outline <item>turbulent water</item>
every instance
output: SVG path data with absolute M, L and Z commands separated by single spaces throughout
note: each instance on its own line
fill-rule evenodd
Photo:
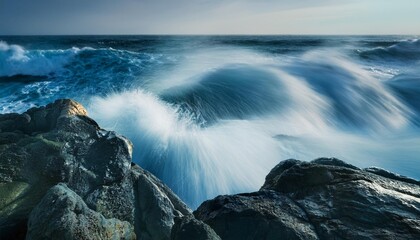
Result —
M 74 98 L 86 106 L 91 116 L 104 128 L 115 130 L 131 139 L 135 145 L 134 161 L 159 177 L 192 207 L 216 195 L 257 190 L 262 184 L 266 175 L 279 161 L 289 158 L 308 160 L 323 156 L 334 156 L 361 167 L 378 166 L 415 178 L 420 178 L 420 40 L 415 36 L 377 36 L 373 37 L 331 36 L 118 36 L 12 37 L 0 36 L 0 113 L 21 112 L 30 107 L 43 105 L 59 98 Z

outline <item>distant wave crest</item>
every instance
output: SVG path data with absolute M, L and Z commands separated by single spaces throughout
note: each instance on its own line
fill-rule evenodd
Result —
M 86 48 L 80 49 L 75 47 L 68 49 L 60 50 L 62 49 L 54 50 L 28 50 L 19 45 L 10 45 L 5 42 L 0 42 L 0 76 L 4 77 L 8 77 L 16 75 L 22 75 L 45 76 L 58 71 L 62 70 L 64 66 L 70 62 L 72 58 Z
M 390 46 L 386 47 L 377 47 L 373 49 L 365 51 L 360 52 L 360 55 L 365 58 L 374 59 L 384 59 L 388 60 L 392 59 L 399 60 L 420 60 L 420 39 L 412 39 L 410 40 L 404 40 Z

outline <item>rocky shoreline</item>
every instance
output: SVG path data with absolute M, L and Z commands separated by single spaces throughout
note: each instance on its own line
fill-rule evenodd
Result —
M 43 107 L 33 108 L 22 114 L 0 114 L 0 239 L 192 239 L 397 239 L 420 239 L 420 182 L 376 168 L 360 169 L 333 158 L 323 158 L 308 162 L 293 160 L 282 161 L 268 174 L 262 187 L 258 192 L 216 197 L 203 203 L 196 211 L 192 212 L 169 188 L 153 175 L 132 162 L 132 145 L 130 141 L 114 132 L 101 129 L 93 119 L 89 118 L 83 106 L 73 100 L 63 99 Z

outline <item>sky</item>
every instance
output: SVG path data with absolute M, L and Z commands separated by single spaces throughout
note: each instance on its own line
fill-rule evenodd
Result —
M 420 0 L 415 0 L 0 0 L 0 35 L 87 34 L 416 34 L 420 34 Z

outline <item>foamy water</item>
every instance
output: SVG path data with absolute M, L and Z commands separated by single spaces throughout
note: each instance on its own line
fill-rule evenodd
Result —
M 86 39 L 56 40 L 50 49 L 30 49 L 9 41 L 0 43 L 0 73 L 1 83 L 0 108 L 1 112 L 22 111 L 28 107 L 46 103 L 57 98 L 72 97 L 86 105 L 90 114 L 102 127 L 118 131 L 134 142 L 134 161 L 160 178 L 191 206 L 195 207 L 203 201 L 218 195 L 258 190 L 270 169 L 282 160 L 289 158 L 309 160 L 319 157 L 338 157 L 360 167 L 377 166 L 416 178 L 420 178 L 420 135 L 419 131 L 420 93 L 419 64 L 420 58 L 419 41 L 402 37 L 372 38 L 360 37 L 148 37 L 108 39 L 104 37 L 91 37 Z

